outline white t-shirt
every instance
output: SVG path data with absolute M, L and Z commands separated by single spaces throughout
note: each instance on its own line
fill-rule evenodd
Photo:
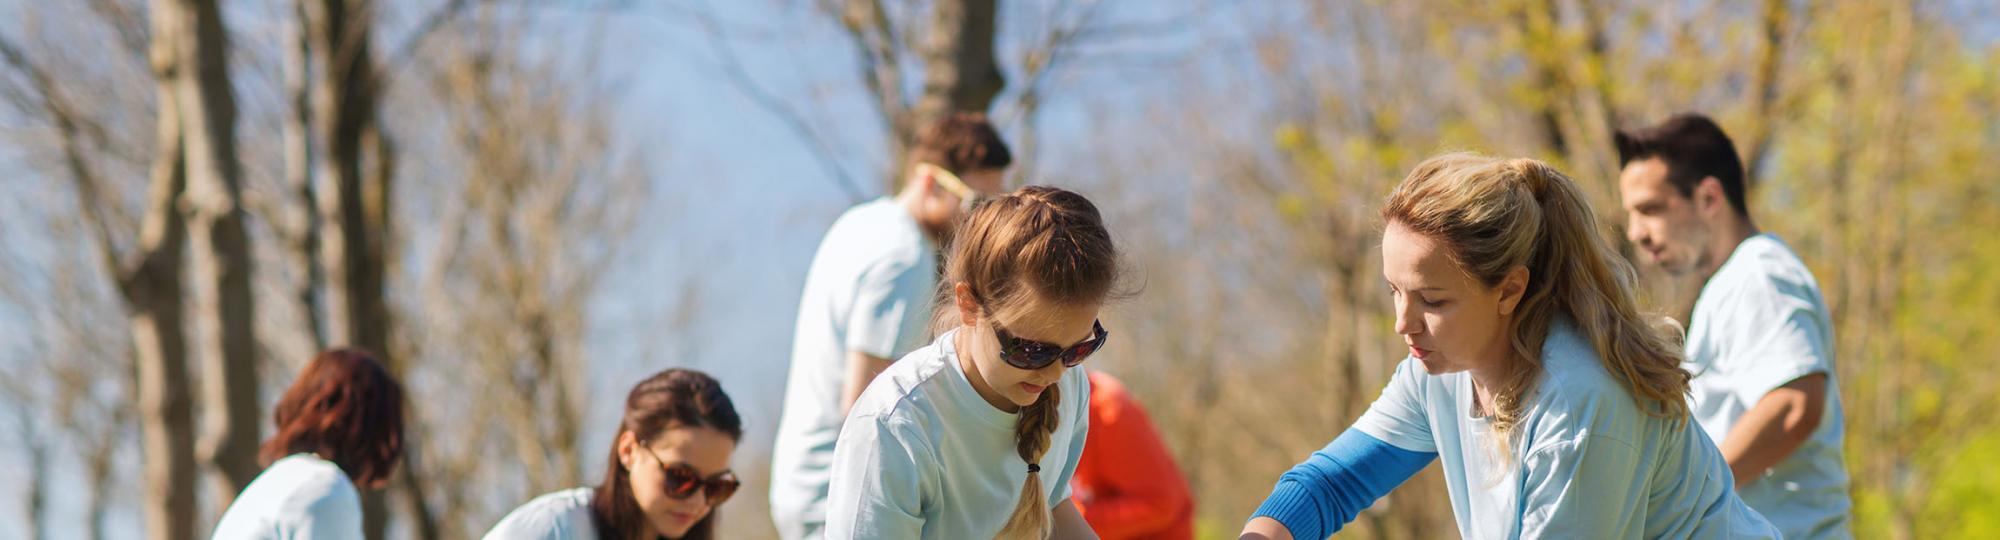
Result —
M 213 538 L 217 540 L 349 540 L 363 539 L 362 512 L 357 490 L 348 476 L 335 463 L 304 453 L 283 458 L 273 463 L 236 497 L 214 529 Z
M 1474 395 L 1469 372 L 1430 376 L 1416 359 L 1403 360 L 1383 392 L 1353 428 L 1404 450 L 1438 454 L 1459 530 L 1464 538 L 1719 538 L 1746 539 L 1779 538 L 1776 530 L 1735 496 L 1728 468 L 1718 449 L 1690 422 L 1677 422 L 1645 414 L 1631 394 L 1607 373 L 1594 349 L 1565 318 L 1551 327 L 1542 349 L 1542 370 L 1518 427 L 1511 454 L 1502 459 L 1492 448 L 1488 418 L 1472 416 Z
M 836 449 L 825 532 L 828 539 L 986 539 L 996 535 L 1016 505 L 1028 472 L 1013 443 L 1017 414 L 1003 412 L 981 398 L 968 380 L 954 352 L 952 331 L 894 364 L 871 384 L 856 403 Z M 1089 386 L 1083 368 L 1066 371 L 1056 384 L 1060 391 L 1059 422 L 1037 473 L 1051 511 L 1070 497 L 1070 483 L 1085 443 L 1088 419 Z
M 913 217 L 895 200 L 886 197 L 848 209 L 830 228 L 814 258 L 801 297 L 783 409 L 773 449 L 770 500 L 773 516 L 782 537 L 793 540 L 806 537 L 825 521 L 824 507 L 834 449 L 843 419 L 841 397 L 848 369 L 848 352 L 859 352 L 880 358 L 895 359 L 924 344 L 935 295 L 936 250 Z
M 1774 235 L 1762 234 L 1745 239 L 1704 286 L 1694 308 L 1687 342 L 1685 368 L 1692 373 L 1693 414 L 1711 439 L 1722 442 L 1741 416 L 1772 390 L 1813 372 L 1826 374 L 1826 404 L 1821 423 L 1802 447 L 1739 491 L 1743 499 L 1793 539 L 1850 538 L 1848 480 L 1842 457 L 1843 411 L 1835 379 L 1832 325 L 1824 299 L 1812 274 L 1790 248 Z
M 598 538 L 589 506 L 594 494 L 593 488 L 582 487 L 545 494 L 536 498 L 509 513 L 484 536 L 484 540 L 594 540 Z

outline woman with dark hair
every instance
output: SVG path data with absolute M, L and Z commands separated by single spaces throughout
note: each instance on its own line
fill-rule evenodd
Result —
M 603 483 L 595 487 L 582 487 L 543 495 L 510 512 L 484 537 L 489 540 L 630 540 L 663 538 L 703 540 L 713 538 L 716 520 L 711 511 L 731 496 L 740 484 L 729 468 L 729 458 L 742 434 L 740 418 L 718 382 L 702 372 L 671 368 L 638 383 L 628 395 L 623 419 L 612 446 Z
M 357 349 L 336 349 L 323 352 L 311 361 L 279 401 L 273 414 L 277 433 L 262 446 L 260 458 L 268 467 L 237 496 L 213 531 L 215 539 L 359 539 L 363 537 L 361 506 L 356 486 L 377 490 L 386 486 L 402 455 L 404 407 L 402 387 L 370 353 Z

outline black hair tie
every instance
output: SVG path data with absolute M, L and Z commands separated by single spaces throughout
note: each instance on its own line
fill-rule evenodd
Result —
M 1040 470 L 1039 464 L 1031 463 L 1028 466 L 1028 474 L 1037 474 Z

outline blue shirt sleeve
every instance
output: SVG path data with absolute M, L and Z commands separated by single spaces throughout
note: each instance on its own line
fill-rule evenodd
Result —
M 1283 475 L 1268 498 L 1261 504 L 1252 517 L 1270 517 L 1280 522 L 1298 539 L 1323 539 L 1337 531 L 1375 501 L 1420 471 L 1438 456 L 1433 452 L 1416 452 L 1399 448 L 1351 427 L 1322 449 Z
M 1399 364 L 1379 396 L 1351 427 L 1398 448 L 1418 452 L 1438 452 L 1438 447 L 1431 426 L 1429 407 L 1434 406 L 1427 388 L 1438 378 L 1426 374 L 1419 360 L 1408 357 Z M 1449 396 L 1442 396 L 1444 402 L 1450 403 Z

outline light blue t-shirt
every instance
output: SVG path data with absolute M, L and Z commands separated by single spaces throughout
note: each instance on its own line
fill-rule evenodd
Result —
M 1016 414 L 1003 412 L 981 398 L 968 380 L 953 350 L 954 330 L 899 361 L 874 381 L 858 400 L 836 447 L 825 534 L 828 539 L 993 539 L 1014 509 L 1027 476 L 1027 465 L 1019 458 L 1014 440 Z M 1063 374 L 1055 387 L 1060 390 L 1059 422 L 1039 463 L 1039 479 L 1050 510 L 1069 503 L 1070 484 L 1086 441 L 1089 389 L 1085 371 L 1074 367 Z
M 273 463 L 236 497 L 214 529 L 214 540 L 360 540 L 364 538 L 361 507 L 357 490 L 347 475 L 335 464 L 311 454 L 303 453 L 283 458 Z
M 484 536 L 482 540 L 597 540 L 598 536 L 590 510 L 590 503 L 595 494 L 593 488 L 581 487 L 546 494 L 536 498 L 509 513 Z
M 770 501 L 774 522 L 784 539 L 815 538 L 825 519 L 825 501 L 835 443 L 844 420 L 841 399 L 847 375 L 849 351 L 893 360 L 924 344 L 935 297 L 936 250 L 914 218 L 895 200 L 884 197 L 852 208 L 835 221 L 822 242 L 809 270 L 799 306 L 784 404 L 773 449 Z
M 1607 373 L 1594 349 L 1565 318 L 1550 327 L 1542 352 L 1542 370 L 1515 434 L 1512 452 L 1502 458 L 1493 449 L 1489 419 L 1473 416 L 1474 393 L 1469 372 L 1430 376 L 1414 358 L 1402 362 L 1378 399 L 1353 428 L 1405 451 L 1438 454 L 1460 533 L 1466 538 L 1721 538 L 1744 539 L 1779 538 L 1776 530 L 1734 494 L 1730 473 L 1716 446 L 1690 421 L 1675 421 L 1647 415 L 1629 392 Z
M 1850 539 L 1850 502 L 1842 452 L 1844 414 L 1834 375 L 1833 331 L 1828 309 L 1813 275 L 1789 247 L 1774 235 L 1762 234 L 1745 239 L 1704 286 L 1694 308 L 1683 367 L 1695 375 L 1692 384 L 1693 415 L 1711 439 L 1723 442 L 1741 415 L 1774 389 L 1813 372 L 1826 374 L 1826 401 L 1821 423 L 1799 449 L 1738 491 L 1743 499 L 1781 529 L 1789 539 Z

